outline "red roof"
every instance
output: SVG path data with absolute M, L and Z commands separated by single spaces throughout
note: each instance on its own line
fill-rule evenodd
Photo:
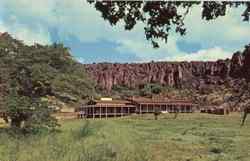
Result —
M 124 105 L 131 104 L 131 102 L 126 100 L 92 100 L 92 102 L 96 105 Z
M 160 105 L 169 104 L 184 104 L 191 105 L 195 104 L 188 100 L 180 100 L 174 99 L 176 100 L 168 99 L 151 99 L 145 98 L 141 97 L 143 98 L 136 98 L 125 100 L 91 100 L 88 104 L 88 105 L 95 106 L 106 106 L 115 107 L 119 106 L 123 107 L 128 106 L 126 107 L 133 106 L 134 108 L 134 104 L 156 104 Z
M 105 108 L 108 107 L 106 108 L 113 107 L 132 107 L 133 108 L 137 106 L 132 105 L 128 105 L 114 104 L 97 104 L 95 105 L 84 105 L 81 107 L 85 108 L 90 107 L 90 108 L 93 107 L 101 107 Z
M 192 102 L 188 100 L 172 99 L 156 99 L 140 98 L 135 98 L 130 101 L 132 101 L 139 104 L 193 104 Z

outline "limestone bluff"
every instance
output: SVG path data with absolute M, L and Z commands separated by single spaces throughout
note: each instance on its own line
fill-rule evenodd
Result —
M 249 67 L 250 69 L 250 45 L 248 45 L 243 52 L 238 52 L 234 53 L 231 59 L 221 60 L 206 62 L 202 61 L 184 62 L 160 62 L 138 63 L 127 63 L 123 64 L 119 63 L 108 63 L 86 64 L 84 66 L 87 71 L 90 75 L 97 83 L 100 87 L 107 90 L 111 90 L 115 85 L 124 86 L 131 88 L 136 88 L 142 85 L 149 83 L 157 83 L 168 86 L 179 88 L 185 87 L 198 88 L 202 86 L 210 84 L 217 85 L 223 84 L 226 79 L 231 79 L 240 78 L 244 76 L 248 77 L 250 74 Z

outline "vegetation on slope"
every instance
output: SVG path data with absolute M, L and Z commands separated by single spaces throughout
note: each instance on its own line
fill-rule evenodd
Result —
M 1 78 L 4 79 L 3 74 L 9 78 L 17 77 L 24 84 L 30 83 L 30 87 L 24 86 L 28 91 L 26 92 L 31 92 L 35 95 L 41 95 L 50 94 L 65 93 L 77 97 L 77 99 L 85 98 L 89 96 L 94 94 L 94 87 L 91 81 L 85 73 L 84 69 L 81 64 L 76 62 L 70 54 L 69 49 L 65 47 L 61 44 L 55 44 L 47 46 L 38 45 L 38 44 L 31 46 L 27 46 L 23 44 L 19 41 L 12 39 L 7 33 L 5 36 L 1 36 L 0 43 L 1 58 L 0 60 L 1 70 L 5 69 L 5 73 L 1 72 Z M 21 78 L 23 75 L 24 79 Z M 8 82 L 10 80 L 5 80 Z
M 128 97 L 137 96 L 148 97 L 152 97 L 154 95 L 160 94 L 170 88 L 166 87 L 165 87 L 157 83 L 150 83 L 148 84 L 143 85 L 138 88 L 132 89 L 134 88 L 129 88 L 125 86 L 122 86 L 116 85 L 112 88 L 111 95 L 115 96 L 116 97 Z
M 77 103 L 79 101 L 95 94 L 94 84 L 92 82 L 85 73 L 83 66 L 79 63 L 75 61 L 69 52 L 69 49 L 60 44 L 56 44 L 44 46 L 37 44 L 30 46 L 25 45 L 20 41 L 13 39 L 9 34 L 5 33 L 0 36 L 0 96 L 1 100 L 0 109 L 4 110 L 10 118 L 14 125 L 20 127 L 22 122 L 30 120 L 38 117 L 45 116 L 44 121 L 50 117 L 46 114 L 49 110 L 43 110 L 44 116 L 40 110 L 41 110 L 45 102 L 48 102 L 48 98 L 54 97 L 55 99 L 64 103 Z M 15 123 L 12 121 L 16 120 Z M 37 113 L 37 115 L 33 114 Z

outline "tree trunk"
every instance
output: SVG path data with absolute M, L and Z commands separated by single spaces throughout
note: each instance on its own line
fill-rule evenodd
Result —
M 8 117 L 9 116 L 5 115 L 3 116 L 3 120 L 7 123 L 9 123 Z
M 11 127 L 14 128 L 21 128 L 21 126 L 22 120 L 18 118 L 12 118 L 11 121 Z
M 155 119 L 156 120 L 158 120 L 158 114 L 154 113 Z
M 249 110 L 248 107 L 243 110 L 243 115 L 241 123 L 241 127 L 242 125 L 243 127 L 245 122 L 249 111 L 247 110 Z
M 174 119 L 176 119 L 179 113 L 177 110 L 174 115 Z

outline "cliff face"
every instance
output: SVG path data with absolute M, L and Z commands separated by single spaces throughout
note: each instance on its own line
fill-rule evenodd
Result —
M 242 53 L 238 52 L 233 55 L 232 59 L 223 60 L 219 60 L 215 62 L 156 62 L 135 64 L 116 64 L 108 63 L 90 64 L 86 64 L 85 67 L 87 71 L 100 87 L 107 90 L 111 90 L 115 85 L 124 86 L 131 88 L 135 88 L 148 83 L 157 83 L 177 88 L 186 87 L 198 88 L 204 85 L 211 84 L 223 84 L 224 80 L 234 78 L 239 78 L 247 72 L 249 72 L 250 64 L 250 46 Z

